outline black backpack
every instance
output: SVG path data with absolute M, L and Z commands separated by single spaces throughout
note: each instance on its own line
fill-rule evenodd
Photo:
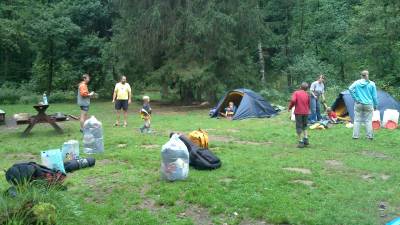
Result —
M 189 159 L 190 165 L 199 170 L 210 170 L 219 168 L 222 164 L 221 160 L 209 150 L 207 149 L 201 149 L 188 138 L 184 135 L 180 135 L 179 137 L 181 141 L 185 144 L 188 149 L 189 153 Z
M 21 163 L 15 164 L 7 170 L 5 175 L 6 179 L 9 183 L 14 185 L 18 185 L 26 183 L 30 183 L 37 180 L 42 180 L 46 181 L 49 185 L 56 184 L 62 184 L 65 178 L 66 178 L 66 174 L 60 171 L 51 169 L 33 162 L 29 162 L 27 163 Z

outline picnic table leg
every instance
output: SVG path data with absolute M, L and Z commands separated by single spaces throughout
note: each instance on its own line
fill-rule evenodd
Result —
M 50 117 L 46 116 L 44 119 L 50 124 L 51 124 L 56 131 L 61 134 L 63 133 L 63 131 L 58 125 L 55 121 L 56 120 L 51 119 Z
M 22 137 L 27 137 L 27 136 L 36 124 L 37 122 L 36 117 L 32 119 L 31 119 L 28 126 L 24 131 L 22 134 Z

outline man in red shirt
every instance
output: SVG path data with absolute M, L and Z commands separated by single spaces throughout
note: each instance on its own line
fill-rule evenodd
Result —
M 298 137 L 299 141 L 298 148 L 303 148 L 309 144 L 307 129 L 308 116 L 310 113 L 310 98 L 307 92 L 308 88 L 308 83 L 304 82 L 300 85 L 300 90 L 295 91 L 292 95 L 292 96 L 291 100 L 289 104 L 288 111 L 289 111 L 294 107 L 295 107 L 294 114 L 295 114 L 296 126 L 296 130 Z

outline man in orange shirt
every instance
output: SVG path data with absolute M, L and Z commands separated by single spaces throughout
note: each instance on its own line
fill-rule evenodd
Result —
M 81 111 L 80 120 L 80 131 L 83 132 L 83 126 L 85 121 L 87 120 L 89 107 L 90 103 L 90 98 L 94 95 L 93 91 L 89 93 L 87 84 L 89 83 L 90 79 L 89 75 L 87 74 L 83 74 L 82 76 L 82 80 L 79 85 L 78 90 L 77 99 L 77 103 L 80 107 Z

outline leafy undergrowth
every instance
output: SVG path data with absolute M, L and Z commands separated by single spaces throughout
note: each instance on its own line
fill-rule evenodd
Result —
M 89 111 L 103 122 L 105 139 L 105 153 L 96 157 L 96 166 L 69 174 L 65 184 L 69 190 L 63 191 L 50 191 L 48 195 L 40 191 L 28 191 L 16 198 L 1 197 L 0 214 L 17 210 L 29 200 L 52 203 L 56 208 L 57 224 L 270 224 L 382 224 L 400 215 L 400 169 L 397 164 L 400 159 L 398 149 L 400 138 L 399 131 L 379 130 L 373 142 L 363 139 L 355 141 L 351 139 L 351 130 L 339 125 L 324 131 L 310 131 L 311 146 L 304 150 L 297 149 L 294 126 L 285 113 L 271 119 L 254 119 L 235 121 L 208 118 L 207 111 L 186 107 L 155 107 L 152 125 L 154 132 L 145 136 L 137 132 L 142 122 L 137 113 L 139 105 L 131 105 L 128 128 L 112 127 L 114 120 L 112 103 L 94 103 Z M 210 147 L 223 161 L 223 167 L 214 171 L 197 171 L 192 169 L 187 180 L 173 183 L 160 180 L 160 148 L 168 139 L 168 134 L 173 131 L 186 133 L 197 128 L 207 129 L 210 135 Z M 61 146 L 64 141 L 71 139 L 81 140 L 78 121 L 60 123 L 66 133 L 58 135 L 48 125 L 38 125 L 27 138 L 19 137 L 25 126 L 14 128 L 0 127 L 0 165 L 2 171 L 18 161 L 40 161 L 39 151 Z M 80 110 L 73 104 L 56 104 L 49 107 L 50 112 L 61 112 L 78 115 Z M 7 116 L 17 112 L 34 112 L 30 106 L 24 105 L 4 106 Z M 0 171 L 0 190 L 6 190 L 9 186 L 4 177 L 4 173 Z

